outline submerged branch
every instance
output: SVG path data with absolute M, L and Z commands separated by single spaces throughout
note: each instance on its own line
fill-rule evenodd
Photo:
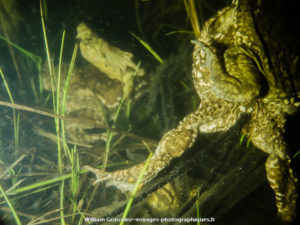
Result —
M 102 124 L 98 121 L 96 121 L 88 119 L 79 119 L 71 117 L 60 116 L 53 113 L 38 109 L 37 109 L 22 105 L 10 103 L 8 102 L 0 101 L 0 105 L 1 105 L 15 109 L 25 111 L 36 113 L 45 116 L 53 118 L 57 118 L 65 120 L 72 121 L 79 123 L 84 123 L 89 125 L 93 125 L 95 128 L 99 128 L 106 129 L 110 131 L 136 139 L 136 140 L 145 141 L 150 145 L 152 146 L 156 146 L 157 142 L 151 139 L 140 136 L 126 131 L 122 131 Z

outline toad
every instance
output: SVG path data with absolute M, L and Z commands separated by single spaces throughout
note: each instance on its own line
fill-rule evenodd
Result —
M 122 82 L 123 86 L 123 90 L 125 98 L 129 96 L 132 90 L 133 86 L 133 78 L 135 75 L 140 76 L 144 76 L 144 70 L 138 67 L 132 60 L 133 54 L 122 50 L 116 47 L 109 44 L 101 38 L 84 23 L 80 23 L 77 27 L 77 34 L 76 38 L 80 39 L 80 50 L 83 57 L 86 60 L 96 67 L 110 78 Z
M 89 145 L 94 144 L 102 139 L 106 140 L 105 136 L 106 132 L 101 132 L 98 128 L 99 123 L 106 126 L 111 122 L 120 103 L 122 98 L 128 101 L 137 100 L 145 90 L 143 90 L 146 83 L 141 78 L 134 86 L 134 76 L 144 76 L 144 70 L 135 64 L 131 59 L 133 55 L 132 53 L 123 51 L 116 47 L 109 45 L 106 41 L 102 39 L 94 32 L 83 23 L 77 26 L 77 38 L 80 39 L 80 51 L 84 61 L 75 65 L 71 77 L 68 92 L 66 107 L 66 116 L 77 119 L 72 121 L 66 120 L 66 131 L 68 136 L 73 142 L 83 145 Z M 43 85 L 46 90 L 51 90 L 51 84 L 48 70 L 45 66 L 43 76 Z M 62 88 L 66 78 L 68 66 L 62 63 Z M 97 121 L 97 123 L 85 123 L 84 120 Z M 63 91 L 61 87 L 61 98 Z M 57 78 L 55 75 L 55 83 Z
M 68 137 L 75 143 L 83 145 L 89 145 L 94 144 L 103 138 L 105 139 L 97 129 L 95 130 L 97 126 L 90 123 L 85 123 L 84 120 L 95 121 L 105 125 L 113 118 L 114 113 L 119 105 L 123 95 L 122 87 L 123 87 L 121 82 L 111 79 L 92 65 L 88 63 L 83 63 L 79 65 L 75 65 L 74 69 L 73 69 L 69 85 L 66 106 L 66 116 L 77 119 L 72 121 L 68 120 L 65 121 L 65 127 Z M 51 90 L 50 77 L 48 73 L 48 68 L 44 68 L 43 79 L 43 85 L 46 90 Z M 62 83 L 61 85 L 63 88 L 68 68 L 68 65 L 62 63 Z M 60 95 L 62 100 L 63 91 L 61 87 L 61 91 Z
M 298 56 L 292 51 L 283 35 L 279 35 L 282 27 L 272 21 L 265 13 L 273 14 L 261 1 L 243 0 L 234 0 L 231 5 L 221 10 L 205 23 L 197 40 L 192 41 L 195 45 L 193 56 L 193 78 L 195 87 L 200 99 L 200 103 L 196 111 L 188 115 L 180 122 L 176 128 L 166 133 L 160 141 L 145 173 L 142 182 L 146 183 L 152 179 L 175 158 L 179 157 L 193 145 L 199 133 L 210 133 L 220 131 L 226 131 L 235 124 L 242 114 L 250 114 L 250 118 L 244 125 L 242 131 L 245 136 L 249 138 L 256 147 L 269 154 L 265 166 L 268 181 L 275 194 L 276 203 L 279 217 L 283 222 L 291 222 L 295 216 L 296 208 L 296 184 L 297 180 L 294 176 L 290 164 L 290 158 L 287 151 L 287 143 L 283 140 L 284 127 L 287 115 L 295 112 L 300 104 L 295 101 L 297 94 L 295 81 L 299 80 L 297 73 Z M 113 185 L 124 191 L 132 190 L 145 164 L 141 163 L 130 168 L 111 172 L 105 172 L 87 166 L 85 167 L 97 175 L 96 183 L 105 181 L 107 186 Z

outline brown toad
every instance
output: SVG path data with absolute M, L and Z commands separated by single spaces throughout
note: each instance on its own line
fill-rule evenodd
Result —
M 75 65 L 71 77 L 68 90 L 66 109 L 66 116 L 73 118 L 77 120 L 66 120 L 65 122 L 67 134 L 70 139 L 76 143 L 84 145 L 89 144 L 93 144 L 102 138 L 101 132 L 96 130 L 97 125 L 95 124 L 85 122 L 85 120 L 94 121 L 104 125 L 111 120 L 120 102 L 123 95 L 122 87 L 123 87 L 121 82 L 111 79 L 92 65 L 88 63 L 83 63 L 79 65 Z M 43 74 L 43 84 L 45 89 L 51 90 L 51 85 L 47 68 L 44 68 L 45 72 Z M 64 85 L 68 67 L 66 64 L 62 64 L 62 86 Z M 63 87 L 60 94 L 62 100 L 63 92 Z
M 135 75 L 140 76 L 144 76 L 144 70 L 138 67 L 132 60 L 133 54 L 129 52 L 123 51 L 118 48 L 111 45 L 102 39 L 85 24 L 81 22 L 77 27 L 77 38 L 80 39 L 80 50 L 83 57 L 85 59 L 96 67 L 110 78 L 122 82 L 123 86 L 123 90 L 125 98 L 129 96 L 133 88 L 133 78 Z
M 135 64 L 131 59 L 133 55 L 132 53 L 123 51 L 116 47 L 109 45 L 106 41 L 102 39 L 94 32 L 83 23 L 77 26 L 77 36 L 80 40 L 80 49 L 82 57 L 89 62 L 85 61 L 75 65 L 70 81 L 68 92 L 66 108 L 66 116 L 74 118 L 72 121 L 66 120 L 66 129 L 68 137 L 75 143 L 84 145 L 89 144 L 94 144 L 102 138 L 106 139 L 99 130 L 98 124 L 106 126 L 113 120 L 116 111 L 123 98 L 129 101 L 138 99 L 144 90 L 140 91 L 146 84 L 141 78 L 134 86 L 134 79 L 135 75 L 140 76 L 144 76 L 144 70 Z M 43 80 L 43 84 L 46 90 L 51 90 L 51 83 L 48 68 L 44 68 Z M 62 87 L 66 78 L 68 66 L 63 64 L 62 67 Z M 61 98 L 63 94 L 63 90 L 61 87 Z M 55 85 L 57 78 L 55 75 Z M 96 121 L 94 125 L 91 121 Z
M 286 115 L 294 112 L 299 105 L 293 101 L 297 94 L 293 87 L 293 80 L 299 79 L 296 75 L 298 55 L 291 52 L 279 33 L 280 26 L 275 25 L 264 13 L 271 13 L 261 1 L 247 0 L 233 1 L 232 5 L 221 10 L 213 17 L 206 22 L 199 37 L 194 41 L 195 45 L 193 56 L 193 78 L 195 87 L 200 98 L 200 104 L 197 110 L 184 118 L 176 128 L 166 133 L 162 138 L 151 160 L 148 168 L 144 176 L 143 183 L 147 182 L 157 175 L 159 171 L 166 167 L 172 159 L 180 156 L 193 145 L 199 133 L 208 133 L 227 130 L 237 122 L 243 112 L 250 114 L 250 119 L 244 126 L 242 131 L 253 143 L 256 147 L 269 154 L 266 164 L 267 178 L 275 194 L 279 217 L 284 221 L 289 222 L 294 218 L 296 210 L 296 180 L 290 167 L 290 159 L 287 152 L 287 145 L 283 138 Z M 106 181 L 106 185 L 114 185 L 124 191 L 131 190 L 145 163 L 142 163 L 128 169 L 111 172 L 105 172 L 86 167 L 97 175 L 97 182 Z

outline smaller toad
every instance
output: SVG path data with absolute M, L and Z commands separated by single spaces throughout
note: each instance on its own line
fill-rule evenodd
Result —
M 121 101 L 123 94 L 122 87 L 122 83 L 119 81 L 111 79 L 108 77 L 94 66 L 88 63 L 81 63 L 73 68 L 68 90 L 66 108 L 66 116 L 75 119 L 73 120 L 65 120 L 65 126 L 68 137 L 74 142 L 81 145 L 94 144 L 100 140 L 105 138 L 104 133 L 99 131 L 97 123 L 105 125 L 113 118 L 117 108 Z M 49 91 L 51 90 L 51 82 L 47 64 L 44 65 L 43 78 L 42 80 L 44 88 Z M 62 64 L 62 69 L 61 87 L 63 87 L 66 78 L 68 67 L 66 64 Z M 60 97 L 62 100 L 63 94 L 63 88 L 60 88 Z M 86 120 L 91 121 L 95 121 L 95 124 L 85 122 Z M 57 82 L 57 77 L 54 73 L 54 81 Z
M 116 47 L 112 46 L 102 39 L 85 24 L 81 22 L 77 27 L 77 34 L 76 38 L 80 39 L 80 50 L 83 58 L 95 66 L 101 71 L 106 74 L 109 78 L 114 79 L 120 81 L 123 85 L 123 89 L 124 97 L 127 98 L 132 91 L 133 87 L 133 78 L 135 75 L 140 76 L 144 76 L 144 70 L 139 68 L 132 60 L 133 54 L 128 52 L 123 51 Z

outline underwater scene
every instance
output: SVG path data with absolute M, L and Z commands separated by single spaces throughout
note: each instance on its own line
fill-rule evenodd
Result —
M 103 224 L 129 224 L 266 225 L 295 224 L 298 220 L 298 198 L 300 151 L 299 133 L 300 79 L 300 35 L 297 22 L 300 16 L 293 1 L 241 0 L 126 0 L 0 0 L 0 224 L 58 225 Z

